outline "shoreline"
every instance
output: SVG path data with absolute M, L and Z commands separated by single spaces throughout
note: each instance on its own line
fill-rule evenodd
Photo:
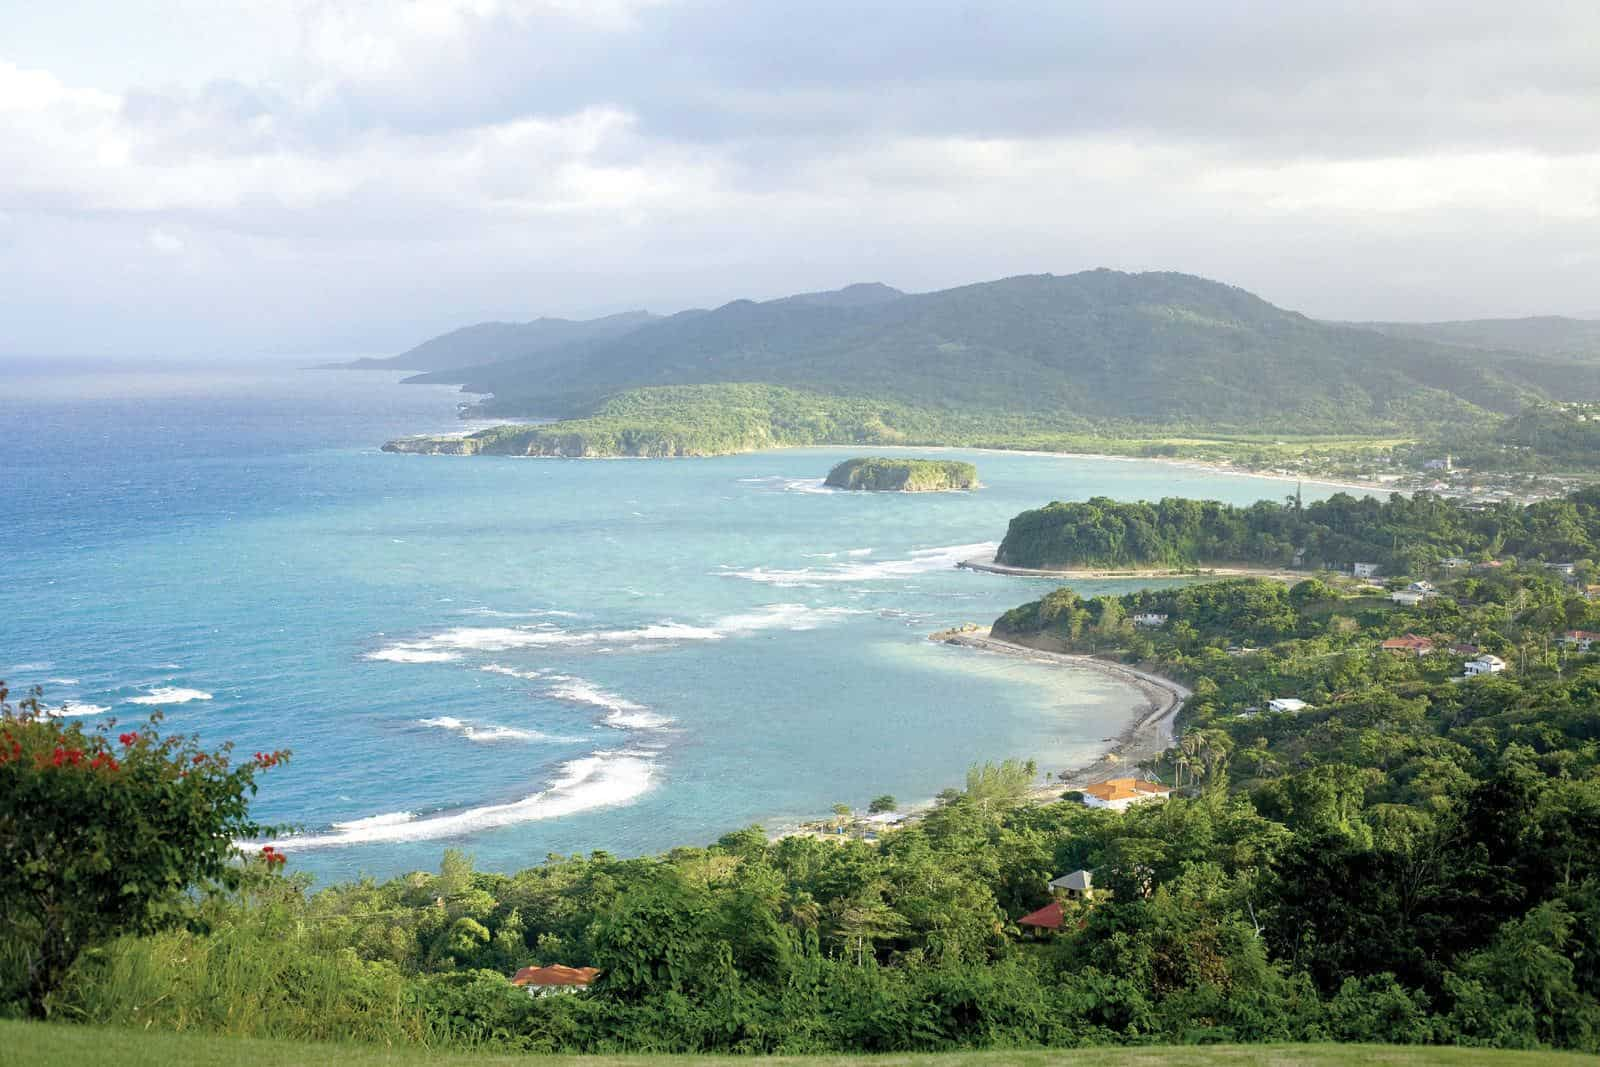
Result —
M 1183 578 L 1259 577 L 1293 583 L 1315 576 L 1319 571 L 1295 572 L 1281 569 L 1243 565 L 1198 567 L 1190 569 L 1134 569 L 1108 570 L 1089 568 L 1050 569 L 1021 567 L 1001 564 L 975 557 L 957 562 L 956 568 L 1008 576 L 1055 579 L 1073 581 L 1102 580 L 1141 580 Z
M 1173 679 L 1084 654 L 1057 652 L 995 637 L 989 630 L 943 630 L 928 636 L 931 641 L 987 654 L 1026 659 L 1051 665 L 1084 668 L 1100 672 L 1128 685 L 1143 698 L 1131 710 L 1128 722 L 1096 759 L 1077 767 L 1055 772 L 1056 780 L 1031 787 L 1025 797 L 1025 804 L 1054 803 L 1066 792 L 1136 772 L 1139 763 L 1159 756 L 1175 745 L 1174 719 L 1193 691 Z M 850 835 L 827 832 L 820 828 L 830 820 L 821 817 L 800 822 L 769 835 L 770 841 L 797 835 L 839 840 L 850 839 Z M 913 825 L 935 806 L 931 800 L 908 805 L 900 812 L 902 818 L 877 828 L 889 831 Z
M 1175 744 L 1174 719 L 1193 691 L 1170 678 L 1088 655 L 1054 651 L 996 637 L 989 631 L 970 631 L 948 631 L 931 635 L 929 640 L 982 652 L 1050 664 L 1096 670 L 1128 685 L 1144 697 L 1143 705 L 1135 707 L 1126 726 L 1099 757 L 1085 765 L 1057 772 L 1057 781 L 1030 791 L 1030 801 L 1054 801 L 1061 793 L 1124 775 L 1137 764 L 1161 755 Z

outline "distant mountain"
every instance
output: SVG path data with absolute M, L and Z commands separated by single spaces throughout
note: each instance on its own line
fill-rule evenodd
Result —
M 1355 324 L 1393 336 L 1468 347 L 1510 349 L 1561 357 L 1600 360 L 1600 321 L 1552 316 L 1538 316 L 1512 319 L 1492 319 L 1418 323 L 1373 322 Z
M 889 302 L 904 297 L 906 293 L 885 284 L 875 283 L 856 283 L 837 290 L 804 293 L 782 298 L 786 301 L 828 307 L 865 307 Z
M 462 382 L 469 391 L 495 394 L 483 409 L 489 414 L 571 416 L 589 413 L 603 397 L 636 387 L 731 382 L 764 383 L 948 409 L 1072 415 L 1094 420 L 1269 432 L 1374 430 L 1518 409 L 1524 400 L 1554 395 L 1600 397 L 1600 370 L 1563 357 L 1447 345 L 1356 326 L 1318 322 L 1231 286 L 1184 274 L 1096 270 L 1065 276 L 1024 276 L 907 296 L 882 285 L 756 303 L 748 300 L 656 320 L 609 339 L 584 341 L 542 353 L 418 380 Z
M 431 339 L 395 357 L 363 359 L 337 366 L 343 369 L 397 369 L 427 371 L 447 371 L 527 357 L 572 344 L 610 339 L 621 336 L 659 318 L 643 310 L 626 312 L 592 320 L 571 320 L 556 318 L 542 318 L 524 323 L 487 322 L 461 328 Z

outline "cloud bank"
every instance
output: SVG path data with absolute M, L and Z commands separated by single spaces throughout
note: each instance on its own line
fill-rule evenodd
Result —
M 1239 2 L 811 4 L 541 0 L 298 0 L 274 6 L 149 0 L 91 18 L 73 2 L 39 13 L 0 15 L 0 156 L 0 263 L 6 352 L 30 355 L 385 351 L 470 320 L 716 304 L 872 279 L 918 290 L 1015 273 L 1097 267 L 1189 270 L 1243 285 L 1317 316 L 1421 318 L 1543 313 L 1600 314 L 1591 279 L 1600 261 L 1599 6 L 1559 3 L 1260 4 Z

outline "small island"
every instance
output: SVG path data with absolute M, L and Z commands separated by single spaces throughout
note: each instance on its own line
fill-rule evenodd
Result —
M 834 488 L 850 490 L 896 492 L 920 492 L 965 490 L 979 487 L 976 467 L 971 462 L 875 457 L 858 457 L 839 463 L 828 474 L 824 485 Z

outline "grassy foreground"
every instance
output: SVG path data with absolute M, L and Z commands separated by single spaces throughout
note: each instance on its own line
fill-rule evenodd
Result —
M 531 1056 L 432 1052 L 420 1049 L 307 1043 L 7 1021 L 0 1023 L 0 1065 L 27 1064 L 31 1067 L 114 1063 L 119 1067 L 182 1067 L 186 1065 L 246 1065 L 260 1067 L 338 1063 L 347 1067 L 408 1067 L 412 1065 L 479 1067 L 528 1062 Z M 1340 1067 L 1347 1064 L 1393 1065 L 1401 1067 L 1508 1064 L 1524 1067 L 1552 1064 L 1575 1064 L 1588 1058 L 1578 1054 L 1446 1048 L 1327 1044 L 1323 1045 L 1203 1046 L 983 1052 L 921 1055 L 774 1057 L 759 1060 L 763 1065 L 796 1065 L 871 1064 L 875 1066 L 956 1067 L 960 1065 L 1093 1065 L 1097 1067 L 1171 1067 L 1175 1064 L 1228 1067 Z M 733 1057 L 563 1056 L 537 1058 L 540 1065 L 586 1067 L 655 1063 L 668 1060 L 751 1064 L 753 1059 Z

